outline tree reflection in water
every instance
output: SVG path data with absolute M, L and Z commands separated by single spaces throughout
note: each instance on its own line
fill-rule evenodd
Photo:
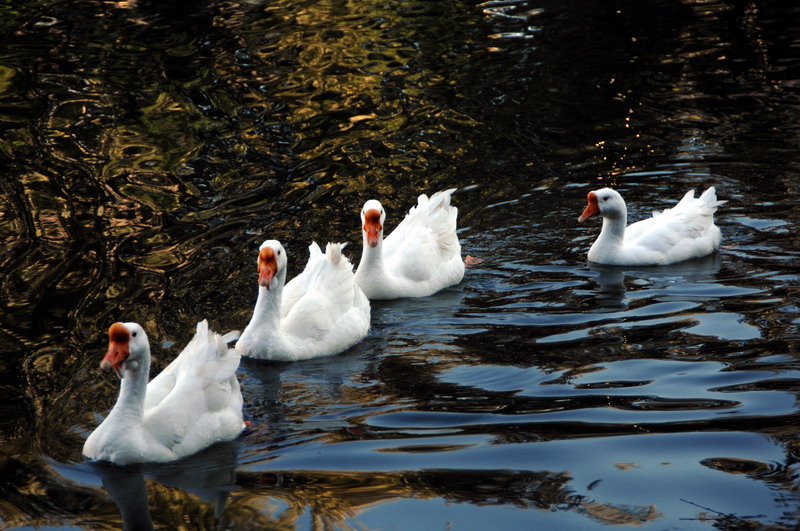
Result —
M 85 472 L 95 474 L 102 482 L 102 490 L 66 484 L 55 497 L 50 491 L 49 517 L 20 519 L 6 518 L 5 525 L 49 525 L 56 516 L 61 525 L 86 525 L 99 517 L 109 524 L 119 521 L 126 530 L 165 527 L 295 529 L 301 516 L 308 513 L 316 528 L 351 528 L 347 521 L 375 506 L 405 498 L 424 499 L 438 498 L 449 502 L 482 505 L 509 505 L 519 508 L 549 511 L 567 511 L 583 514 L 600 523 L 612 525 L 642 525 L 661 516 L 654 506 L 618 506 L 593 501 L 589 495 L 579 495 L 569 484 L 571 479 L 567 473 L 537 472 L 517 470 L 428 470 L 392 473 L 361 473 L 345 471 L 246 471 L 219 464 L 227 456 L 235 457 L 236 446 L 212 447 L 209 452 L 168 466 L 124 467 L 93 465 Z M 108 494 L 120 512 L 115 518 L 105 500 Z M 92 515 L 83 514 L 91 506 Z

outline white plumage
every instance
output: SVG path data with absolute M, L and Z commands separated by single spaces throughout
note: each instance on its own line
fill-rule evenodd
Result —
M 727 202 L 717 200 L 714 187 L 710 187 L 698 198 L 694 198 L 694 189 L 687 192 L 678 204 L 672 208 L 654 212 L 652 217 L 627 226 L 627 207 L 621 195 L 613 189 L 605 188 L 591 192 L 587 195 L 588 205 L 577 221 L 582 221 L 598 214 L 604 218 L 601 233 L 588 252 L 588 261 L 602 264 L 632 266 L 667 265 L 708 255 L 720 249 L 721 230 L 714 224 L 713 216 L 719 206 Z
M 292 361 L 339 353 L 359 342 L 368 333 L 370 320 L 370 302 L 356 283 L 351 263 L 342 253 L 343 244 L 329 243 L 324 254 L 316 243 L 309 245 L 309 259 L 304 271 L 285 285 L 287 258 L 284 247 L 277 240 L 267 240 L 260 246 L 258 259 L 259 279 L 258 296 L 252 318 L 235 346 L 242 355 L 253 358 L 282 361 Z
M 386 215 L 379 201 L 371 199 L 365 203 L 361 213 L 363 240 L 363 249 L 361 261 L 356 272 L 356 280 L 369 299 L 387 299 L 428 296 L 442 289 L 459 283 L 463 279 L 465 266 L 461 256 L 461 246 L 456 233 L 458 209 L 450 204 L 451 196 L 455 189 L 437 192 L 429 198 L 424 194 L 419 196 L 417 205 L 411 208 L 408 214 L 394 230 L 384 240 L 384 223 Z
M 240 387 L 235 374 L 240 358 L 236 351 L 228 348 L 226 343 L 236 339 L 238 333 L 234 332 L 221 336 L 209 330 L 207 320 L 197 324 L 195 336 L 175 360 L 148 384 L 150 361 L 149 341 L 143 328 L 135 323 L 114 323 L 109 330 L 109 349 L 101 364 L 102 369 L 115 369 L 122 381 L 118 400 L 106 419 L 92 432 L 85 442 L 83 452 L 87 457 L 120 465 L 151 462 L 167 462 L 196 453 L 216 442 L 231 440 L 237 437 L 244 427 Z

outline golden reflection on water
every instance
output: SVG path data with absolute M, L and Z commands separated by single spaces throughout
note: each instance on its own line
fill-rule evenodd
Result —
M 654 506 L 620 506 L 598 502 L 575 494 L 569 486 L 571 478 L 565 473 L 494 470 L 427 470 L 397 473 L 334 471 L 234 471 L 232 462 L 224 466 L 215 455 L 216 465 L 192 469 L 190 464 L 143 471 L 134 467 L 120 468 L 100 464 L 94 468 L 102 480 L 102 486 L 86 486 L 53 476 L 38 463 L 27 463 L 25 470 L 29 483 L 18 485 L 18 491 L 32 498 L 39 498 L 47 507 L 45 514 L 25 514 L 11 500 L 0 500 L 0 510 L 4 516 L 0 529 L 10 529 L 23 525 L 95 525 L 100 518 L 105 525 L 141 526 L 151 519 L 155 527 L 167 526 L 174 529 L 214 528 L 218 525 L 240 529 L 295 529 L 308 513 L 314 528 L 357 529 L 359 515 L 379 505 L 402 499 L 442 499 L 450 503 L 468 503 L 478 505 L 507 505 L 545 511 L 567 511 L 583 514 L 607 525 L 639 526 L 662 517 Z
M 508 504 L 532 509 L 577 511 L 606 524 L 619 525 L 641 525 L 662 516 L 651 506 L 620 507 L 586 500 L 575 496 L 566 485 L 572 479 L 565 474 L 527 472 L 455 470 L 427 470 L 419 472 L 393 473 L 372 472 L 368 474 L 342 471 L 329 472 L 315 471 L 302 471 L 285 474 L 240 472 L 237 477 L 241 486 L 250 487 L 240 498 L 257 507 L 268 507 L 273 497 L 287 501 L 297 514 L 302 513 L 306 507 L 310 510 L 315 525 L 350 527 L 345 523 L 377 505 L 405 498 L 422 499 L 440 498 L 450 502 L 483 505 Z M 255 486 L 279 480 L 279 488 L 269 491 L 248 492 Z

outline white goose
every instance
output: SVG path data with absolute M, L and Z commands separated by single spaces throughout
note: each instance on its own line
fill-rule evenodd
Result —
M 361 213 L 363 240 L 362 256 L 356 274 L 356 280 L 369 299 L 387 299 L 428 296 L 461 281 L 464 275 L 465 265 L 461 257 L 461 247 L 456 231 L 458 209 L 450 204 L 451 196 L 455 189 L 437 192 L 429 198 L 424 194 L 419 196 L 417 205 L 411 208 L 408 214 L 394 230 L 384 240 L 384 223 L 386 215 L 379 201 L 371 199 L 365 203 Z
M 328 243 L 324 254 L 315 242 L 309 246 L 309 259 L 304 271 L 285 286 L 287 260 L 286 251 L 277 240 L 269 240 L 260 245 L 258 263 L 259 278 L 258 296 L 252 317 L 236 345 L 242 355 L 254 358 L 279 361 L 292 361 L 339 353 L 359 342 L 368 333 L 370 321 L 370 302 L 356 284 L 351 262 L 342 254 L 343 244 Z
M 598 214 L 604 218 L 601 233 L 588 252 L 588 261 L 602 264 L 632 266 L 667 265 L 705 256 L 719 249 L 721 238 L 720 229 L 714 224 L 713 215 L 719 206 L 727 201 L 717 201 L 714 187 L 710 187 L 699 198 L 695 198 L 693 189 L 686 193 L 679 203 L 672 208 L 654 212 L 652 217 L 627 226 L 627 207 L 621 195 L 613 189 L 605 188 L 591 192 L 587 195 L 588 205 L 578 219 L 579 223 Z
M 148 384 L 151 357 L 148 338 L 143 328 L 135 323 L 114 323 L 109 330 L 109 348 L 100 365 L 104 370 L 114 369 L 121 378 L 121 390 L 115 405 L 107 417 L 88 437 L 83 448 L 83 454 L 89 458 L 124 465 L 139 463 L 172 461 L 195 453 L 217 442 L 231 440 L 237 437 L 245 426 L 242 414 L 243 400 L 235 373 L 241 356 L 226 343 L 237 338 L 238 333 L 234 332 L 221 336 L 209 330 L 207 320 L 197 324 L 196 335 L 175 360 Z

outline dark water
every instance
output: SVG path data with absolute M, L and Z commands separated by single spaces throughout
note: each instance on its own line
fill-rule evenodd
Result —
M 800 422 L 798 193 L 800 189 L 800 6 L 788 1 L 428 1 L 24 2 L 0 1 L 0 272 L 0 530 L 20 527 L 108 529 L 152 523 L 156 528 L 575 529 L 617 525 L 669 529 L 793 529 L 799 522 Z M 159 370 L 180 351 L 201 318 L 221 332 L 244 327 L 255 299 L 254 251 L 264 238 L 281 238 L 290 254 L 290 276 L 304 264 L 308 241 L 346 241 L 354 263 L 360 256 L 359 208 L 367 198 L 380 197 L 394 226 L 419 193 L 457 186 L 463 251 L 485 259 L 459 285 L 430 298 L 374 303 L 371 333 L 362 343 L 337 357 L 290 364 L 243 363 L 240 372 L 250 433 L 179 464 L 127 469 L 90 464 L 81 457 L 82 442 L 117 398 L 117 381 L 97 368 L 110 322 L 136 320 L 148 330 Z M 588 266 L 584 257 L 600 223 L 576 224 L 588 191 L 603 184 L 622 190 L 634 221 L 679 199 L 687 189 L 714 186 L 727 203 L 716 215 L 725 239 L 719 256 L 666 268 L 617 269 Z

